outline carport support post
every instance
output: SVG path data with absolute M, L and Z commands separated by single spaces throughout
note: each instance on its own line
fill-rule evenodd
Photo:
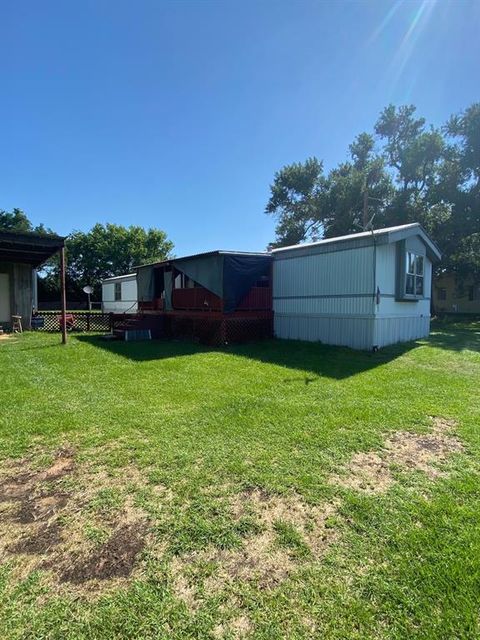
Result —
M 66 285 L 65 262 L 65 247 L 62 247 L 60 253 L 60 266 L 61 288 L 61 320 L 62 342 L 65 345 L 67 341 L 66 316 Z

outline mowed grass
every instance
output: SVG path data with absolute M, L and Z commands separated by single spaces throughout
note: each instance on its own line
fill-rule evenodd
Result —
M 0 572 L 0 638 L 235 638 L 393 638 L 478 638 L 480 632 L 480 324 L 437 326 L 428 340 L 366 353 L 305 343 L 275 341 L 216 349 L 176 342 L 107 343 L 94 336 L 71 336 L 67 347 L 60 344 L 58 335 L 27 334 L 0 344 L 0 459 L 7 464 L 36 452 L 32 463 L 45 468 L 60 447 L 72 447 L 77 465 L 94 465 L 118 480 L 114 486 L 101 487 L 83 508 L 86 520 L 81 533 L 89 545 L 102 545 L 109 536 L 108 527 L 127 499 L 148 514 L 148 536 L 155 553 L 145 548 L 139 559 L 140 570 L 106 590 L 67 591 L 54 586 L 42 568 L 20 576 L 14 568 L 23 558 L 4 555 Z M 248 511 L 235 518 L 231 501 L 249 495 L 293 496 L 314 511 L 326 503 L 336 505 L 324 522 L 329 539 L 318 559 L 285 516 L 272 524 L 275 546 L 295 563 L 282 580 L 266 587 L 254 578 L 233 580 L 213 592 L 205 587 L 215 569 L 209 560 L 187 567 L 188 598 L 181 598 L 174 574 L 180 558 L 199 557 L 209 549 L 229 554 L 253 536 L 262 536 L 262 522 Z M 428 433 L 433 415 L 458 422 L 455 432 L 464 444 L 463 452 L 452 455 L 435 481 L 418 471 L 393 470 L 395 482 L 386 493 L 360 492 L 330 480 L 346 469 L 354 453 L 380 450 L 388 435 L 398 431 Z M 67 492 L 75 490 L 75 478 L 63 479 Z

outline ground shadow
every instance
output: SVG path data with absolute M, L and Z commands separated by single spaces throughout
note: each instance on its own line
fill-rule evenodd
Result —
M 439 348 L 461 352 L 467 350 L 476 352 L 480 352 L 480 322 L 459 322 L 452 320 L 439 320 L 431 323 L 431 333 L 428 339 L 428 343 L 433 346 Z
M 405 343 L 388 347 L 377 352 L 356 351 L 351 349 L 306 342 L 274 339 L 251 343 L 221 347 L 210 347 L 186 341 L 160 340 L 131 342 L 104 340 L 100 336 L 80 335 L 76 339 L 120 356 L 136 361 L 150 361 L 213 352 L 223 352 L 245 358 L 281 366 L 302 372 L 301 376 L 293 376 L 286 371 L 284 382 L 303 382 L 306 386 L 319 377 L 327 377 L 337 379 L 343 379 L 385 364 L 418 346 L 415 342 Z

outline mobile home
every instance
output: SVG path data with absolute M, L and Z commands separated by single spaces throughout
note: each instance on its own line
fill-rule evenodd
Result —
M 375 349 L 394 343 L 413 340 L 429 335 L 430 318 L 432 264 L 441 258 L 439 250 L 418 223 L 365 232 L 277 249 L 273 251 L 273 302 L 275 335 L 280 338 L 316 341 L 334 345 L 343 345 L 358 349 Z
M 134 313 L 138 310 L 137 295 L 137 286 L 136 273 L 123 275 L 109 278 L 102 281 L 102 308 L 103 312 L 123 313 L 127 312 Z

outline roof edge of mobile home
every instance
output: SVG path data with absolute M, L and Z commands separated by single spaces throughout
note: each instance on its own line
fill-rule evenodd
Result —
M 158 266 L 180 261 L 206 257 L 217 255 L 229 255 L 245 257 L 252 256 L 271 256 L 271 252 L 267 251 L 246 251 L 224 250 L 212 250 L 209 251 L 192 254 L 184 256 L 168 258 L 164 260 L 138 265 L 131 267 L 135 270 L 145 267 Z
M 441 259 L 441 253 L 439 249 L 419 223 L 408 223 L 410 224 L 401 225 L 330 238 L 323 239 L 315 242 L 294 245 L 273 249 L 271 253 L 278 254 L 296 252 L 303 250 L 317 249 L 318 252 L 344 250 L 351 249 L 371 244 L 373 239 L 378 244 L 389 244 L 414 235 L 419 235 L 425 244 L 430 258 L 437 261 Z
M 131 278 L 135 278 L 136 276 L 136 271 L 132 273 L 119 275 L 117 276 L 113 276 L 102 280 L 102 284 L 111 281 L 115 281 L 123 279 Z

